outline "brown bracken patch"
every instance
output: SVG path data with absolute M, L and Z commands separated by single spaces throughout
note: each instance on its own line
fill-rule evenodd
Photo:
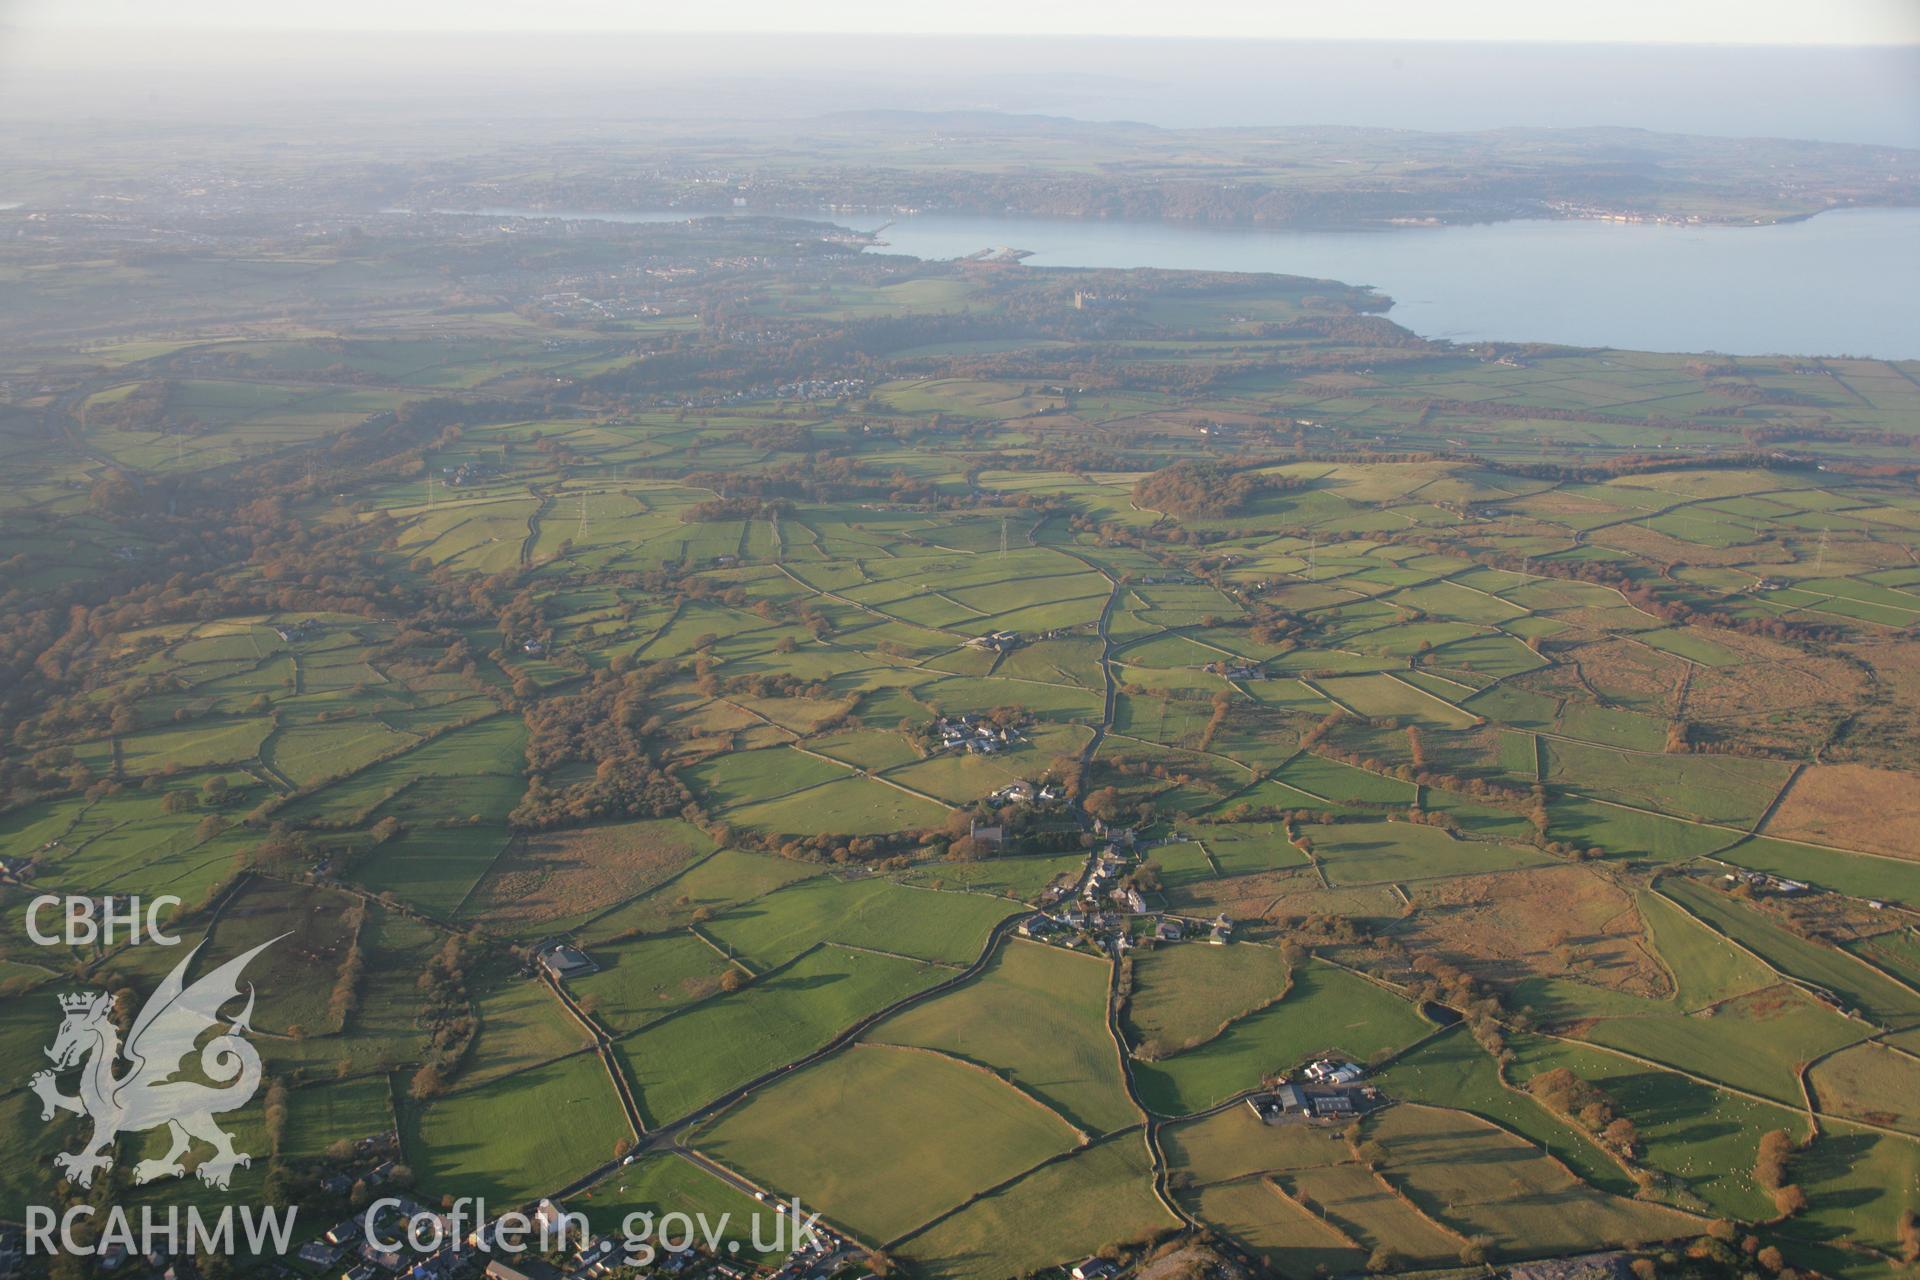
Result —
M 1920 746 L 1920 642 L 1905 637 L 1882 639 L 1842 646 L 1841 651 L 1874 672 L 1873 696 L 1858 710 L 1844 732 L 1822 757 L 1829 762 L 1845 761 L 1884 766 L 1911 765 Z
M 473 893 L 461 915 L 468 920 L 511 928 L 588 915 L 623 902 L 661 883 L 712 847 L 701 832 L 681 822 L 639 821 L 564 832 L 543 833 L 516 839 Z
M 1417 910 L 1403 936 L 1413 951 L 1435 954 L 1492 981 L 1506 983 L 1532 976 L 1565 977 L 1636 996 L 1659 999 L 1672 993 L 1670 978 L 1646 942 L 1643 922 L 1630 896 L 1600 873 L 1586 867 L 1564 866 L 1495 874 L 1419 886 L 1414 898 Z
M 1727 630 L 1711 629 L 1705 633 L 1713 643 L 1740 655 L 1737 664 L 1695 667 L 1681 714 L 1686 719 L 1709 730 L 1712 736 L 1737 742 L 1750 749 L 1779 749 L 1800 757 L 1823 745 L 1842 721 L 1862 706 L 1870 691 L 1866 677 L 1856 665 L 1839 658 L 1813 655 L 1780 643 Z
M 1813 765 L 1802 771 L 1764 829 L 1768 835 L 1920 860 L 1920 775 L 1853 764 Z

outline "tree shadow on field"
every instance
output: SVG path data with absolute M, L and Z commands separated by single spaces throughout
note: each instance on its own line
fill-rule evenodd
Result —
M 1823 1217 L 1832 1218 L 1834 1210 L 1846 1210 L 1849 1220 L 1858 1221 L 1855 1213 L 1892 1195 L 1900 1195 L 1900 1190 L 1894 1186 L 1840 1185 L 1852 1172 L 1856 1162 L 1866 1158 L 1877 1144 L 1878 1138 L 1864 1133 L 1844 1134 L 1827 1132 L 1808 1149 L 1795 1155 L 1790 1163 L 1790 1176 L 1794 1182 L 1810 1187 L 1817 1186 L 1817 1202 Z

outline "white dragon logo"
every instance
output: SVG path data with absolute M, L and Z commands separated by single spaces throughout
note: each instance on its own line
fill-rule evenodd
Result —
M 250 1165 L 251 1157 L 234 1149 L 232 1136 L 217 1126 L 213 1117 L 246 1106 L 262 1079 L 260 1054 L 242 1035 L 249 1031 L 255 993 L 248 983 L 246 1005 L 225 1031 L 207 1042 L 199 1053 L 200 1069 L 215 1085 L 173 1078 L 204 1032 L 220 1025 L 220 1008 L 239 996 L 239 974 L 276 936 L 186 986 L 184 977 L 204 941 L 177 965 L 146 1002 L 132 1024 L 124 1048 L 109 1015 L 112 1001 L 101 991 L 60 996 L 65 1018 L 47 1055 L 56 1066 L 33 1075 L 29 1086 L 42 1100 L 44 1121 L 63 1110 L 92 1119 L 95 1127 L 90 1139 L 76 1152 L 56 1155 L 55 1163 L 76 1186 L 89 1188 L 96 1173 L 113 1166 L 112 1148 L 118 1134 L 170 1127 L 171 1147 L 163 1158 L 143 1160 L 134 1168 L 137 1183 L 186 1174 L 180 1159 L 196 1138 L 215 1147 L 215 1156 L 198 1166 L 198 1175 L 207 1186 L 225 1190 L 235 1168 Z M 61 1094 L 55 1074 L 84 1060 L 78 1096 Z M 123 1058 L 130 1068 L 117 1076 L 115 1067 Z

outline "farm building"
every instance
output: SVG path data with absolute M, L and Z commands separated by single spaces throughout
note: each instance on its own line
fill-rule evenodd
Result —
M 1018 647 L 1021 642 L 1020 633 L 1012 631 L 999 631 L 970 638 L 966 643 L 968 647 L 999 652 L 1006 652 Z
M 1321 1084 L 1336 1085 L 1350 1084 L 1362 1078 L 1365 1070 L 1355 1063 L 1322 1059 L 1308 1065 L 1301 1073 L 1308 1081 Z
M 1307 1096 L 1299 1086 L 1291 1084 L 1283 1084 L 1270 1093 L 1252 1095 L 1246 1100 L 1250 1110 L 1265 1123 L 1272 1124 L 1281 1123 L 1288 1115 L 1306 1115 L 1310 1109 Z
M 599 967 L 585 953 L 570 945 L 558 944 L 542 952 L 540 962 L 555 979 L 584 976 L 597 971 Z
M 1296 1121 L 1344 1119 L 1382 1105 L 1385 1099 L 1373 1088 L 1322 1085 L 1306 1086 L 1288 1083 L 1277 1086 L 1271 1092 L 1252 1095 L 1247 1100 L 1248 1107 L 1264 1124 L 1274 1125 Z

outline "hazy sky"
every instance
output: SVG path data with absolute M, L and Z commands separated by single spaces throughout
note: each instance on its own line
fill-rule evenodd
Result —
M 728 0 L 714 5 L 672 0 L 423 0 L 164 0 L 0 0 L 0 22 L 31 26 L 388 30 L 555 30 L 932 33 L 1001 33 L 1264 38 L 1678 42 L 1770 44 L 1920 44 L 1920 0 L 1450 0 L 1063 0 Z

